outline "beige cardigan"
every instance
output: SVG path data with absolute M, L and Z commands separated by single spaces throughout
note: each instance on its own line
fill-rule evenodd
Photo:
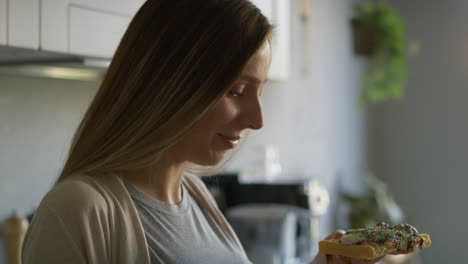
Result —
M 80 263 L 99 264 L 111 263 L 120 264 L 129 264 L 133 263 L 150 264 L 149 254 L 143 228 L 140 221 L 137 210 L 120 177 L 112 175 L 86 176 L 73 176 L 56 186 L 42 199 L 24 240 L 22 255 L 23 264 L 38 263 L 47 263 L 52 264 L 59 263 L 76 264 Z M 219 210 L 214 200 L 201 180 L 195 176 L 185 176 L 183 182 L 194 199 L 213 216 L 237 245 L 240 252 L 245 253 L 235 233 Z

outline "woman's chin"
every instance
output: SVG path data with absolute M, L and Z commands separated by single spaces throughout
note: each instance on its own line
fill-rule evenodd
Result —
M 222 157 L 221 159 L 212 160 L 206 161 L 200 164 L 197 165 L 204 166 L 215 166 L 219 164 L 223 161 Z
M 198 159 L 196 162 L 192 162 L 195 164 L 201 166 L 215 166 L 221 163 L 224 159 L 225 153 L 213 153 L 202 159 Z

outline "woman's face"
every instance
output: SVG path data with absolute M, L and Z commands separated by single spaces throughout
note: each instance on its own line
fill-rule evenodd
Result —
M 271 51 L 269 43 L 265 42 L 263 45 L 253 56 L 231 88 L 220 100 L 215 107 L 200 120 L 193 127 L 176 146 L 178 156 L 186 161 L 200 165 L 205 166 L 215 165 L 223 160 L 224 156 L 227 151 L 236 147 L 244 131 L 248 129 L 259 129 L 263 127 L 263 121 L 260 97 L 263 87 L 267 79 L 268 70 L 270 65 Z

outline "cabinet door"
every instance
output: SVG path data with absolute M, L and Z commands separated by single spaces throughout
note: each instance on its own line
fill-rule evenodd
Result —
M 7 43 L 7 5 L 6 1 L 8 0 L 0 0 L 0 45 L 6 45 Z
M 68 25 L 68 16 L 67 9 L 69 0 L 42 0 L 41 3 L 41 49 L 49 51 L 64 52 L 68 52 L 68 37 L 67 33 Z
M 39 45 L 39 0 L 15 0 L 13 1 L 8 1 L 8 8 L 7 39 L 7 44 L 11 46 L 38 49 Z
M 41 45 L 44 50 L 56 51 L 88 56 L 104 58 L 110 58 L 113 54 L 118 43 L 131 19 L 144 0 L 42 0 L 41 8 L 42 16 L 42 20 L 41 30 L 42 34 Z
M 88 56 L 109 58 L 112 57 L 119 42 L 132 17 L 103 13 L 92 10 L 72 6 L 70 9 L 70 40 L 69 51 L 70 53 Z

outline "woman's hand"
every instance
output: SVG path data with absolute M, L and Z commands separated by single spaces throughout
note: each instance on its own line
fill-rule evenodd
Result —
M 372 264 L 376 263 L 382 259 L 383 257 L 378 258 L 373 260 L 365 260 L 352 258 L 338 255 L 326 255 L 327 259 L 327 264 Z M 338 239 L 342 237 L 345 233 L 343 230 L 338 230 L 326 237 L 325 239 Z

